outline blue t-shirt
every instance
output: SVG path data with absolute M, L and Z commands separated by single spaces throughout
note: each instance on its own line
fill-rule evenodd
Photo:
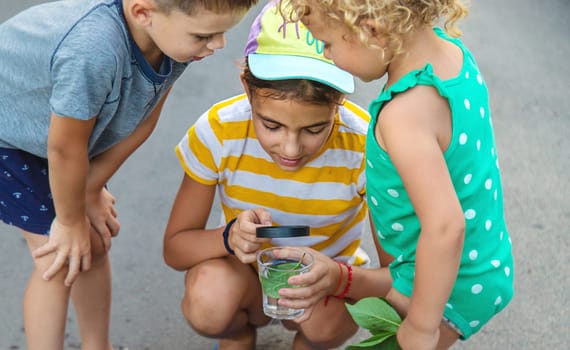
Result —
M 159 71 L 155 71 L 145 59 L 130 35 L 124 18 L 120 0 L 64 0 L 41 4 L 20 13 L 0 25 L 0 147 L 14 148 L 23 150 L 43 158 L 47 158 L 47 137 L 51 113 L 83 120 L 98 117 L 88 144 L 90 158 L 97 155 L 130 135 L 133 131 L 150 113 L 167 90 L 187 67 L 187 63 L 178 63 L 165 56 Z

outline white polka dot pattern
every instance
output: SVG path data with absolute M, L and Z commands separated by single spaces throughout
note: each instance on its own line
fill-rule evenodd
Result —
M 372 203 L 374 206 L 378 206 L 378 202 L 376 198 L 373 196 L 370 197 Z
M 388 189 L 387 191 L 389 195 L 395 198 L 398 198 L 400 196 L 398 191 L 394 189 Z
M 484 287 L 480 284 L 476 284 L 472 286 L 471 291 L 474 294 L 480 294 L 482 292 L 483 288 Z
M 511 240 L 506 230 L 502 208 L 502 197 L 498 158 L 493 134 L 491 113 L 483 78 L 476 68 L 466 69 L 460 79 L 454 79 L 452 84 L 440 86 L 441 82 L 433 83 L 441 95 L 449 99 L 452 116 L 452 139 L 447 150 L 444 154 L 449 173 L 463 212 L 466 230 L 459 276 L 453 293 L 445 308 L 455 310 L 448 315 L 461 314 L 472 329 L 461 329 L 470 334 L 476 331 L 488 321 L 490 315 L 503 308 L 510 299 L 510 289 L 503 286 L 512 286 L 512 263 L 510 259 L 510 247 L 506 247 L 506 240 Z M 411 289 L 413 281 L 410 277 L 414 273 L 406 270 L 408 261 L 412 263 L 416 253 L 412 249 L 416 243 L 421 227 L 398 173 L 385 152 L 376 146 L 369 148 L 367 143 L 367 173 L 367 188 L 373 205 L 370 209 L 376 225 L 376 219 L 383 232 L 377 231 L 378 236 L 386 247 L 392 247 L 392 255 L 396 257 L 394 276 Z M 389 101 L 393 92 L 389 90 L 382 93 L 380 101 Z M 373 101 L 371 105 L 371 115 L 376 113 Z M 422 83 L 430 84 L 427 73 Z M 462 327 L 466 327 L 465 322 L 458 322 Z M 477 305 L 476 311 L 468 305 Z M 384 103 L 378 103 L 379 111 Z
M 392 225 L 392 229 L 395 231 L 401 232 L 404 231 L 404 226 L 400 223 L 393 223 Z
M 382 234 L 380 230 L 377 230 L 377 235 L 379 239 L 385 239 L 384 235 Z

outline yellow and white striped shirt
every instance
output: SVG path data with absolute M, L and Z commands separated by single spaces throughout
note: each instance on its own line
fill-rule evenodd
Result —
M 332 133 L 325 146 L 325 150 L 299 170 L 294 172 L 281 170 L 263 149 L 257 139 L 251 117 L 251 108 L 246 95 L 239 95 L 216 104 L 199 118 L 176 147 L 176 153 L 187 175 L 196 181 L 209 185 L 216 185 L 223 212 L 222 221 L 227 222 L 245 210 L 262 207 L 270 212 L 275 225 L 310 225 L 310 236 L 271 240 L 273 245 L 286 245 L 309 246 L 331 257 L 351 264 L 360 265 L 368 262 L 368 256 L 359 248 L 362 235 L 365 231 L 367 209 L 365 190 L 365 139 L 369 118 L 369 113 L 348 100 L 339 108 Z

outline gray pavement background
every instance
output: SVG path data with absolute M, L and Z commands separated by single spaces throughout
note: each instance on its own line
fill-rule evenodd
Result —
M 463 39 L 475 54 L 488 84 L 503 176 L 506 212 L 516 259 L 516 295 L 509 307 L 469 341 L 455 346 L 459 349 L 570 349 L 569 290 L 568 250 L 570 243 L 570 65 L 566 62 L 570 56 L 570 2 L 566 0 L 472 0 L 471 15 L 462 24 L 465 34 Z M 112 192 L 118 197 L 118 208 L 122 227 L 121 234 L 114 240 L 111 254 L 113 277 L 112 341 L 115 346 L 127 347 L 131 350 L 180 349 L 210 349 L 214 342 L 197 335 L 187 327 L 179 312 L 183 275 L 166 267 L 161 258 L 162 234 L 182 173 L 172 150 L 174 145 L 200 114 L 214 102 L 240 92 L 236 60 L 240 59 L 249 26 L 260 4 L 227 36 L 228 46 L 213 57 L 192 66 L 176 84 L 153 136 L 124 165 L 110 183 Z M 31 260 L 24 241 L 14 228 L 0 224 L 0 349 L 25 349 L 21 312 L 21 298 L 31 267 Z M 258 349 L 288 349 L 292 335 L 278 326 L 268 326 L 260 331 Z M 43 2 L 39 0 L 0 0 L 0 22 L 31 5 Z M 359 82 L 353 100 L 365 106 L 378 92 L 382 82 L 363 84 Z M 66 349 L 80 348 L 75 317 L 70 313 L 67 334 Z M 354 340 L 366 335 L 363 331 Z M 212 221 L 219 216 L 215 211 Z

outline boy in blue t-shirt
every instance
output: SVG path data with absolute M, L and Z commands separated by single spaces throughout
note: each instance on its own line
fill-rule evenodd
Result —
M 24 321 L 28 349 L 62 349 L 70 294 L 77 314 L 84 348 L 110 349 L 109 330 L 111 282 L 108 252 L 112 238 L 119 230 L 113 195 L 104 186 L 131 153 L 139 147 L 154 129 L 169 90 L 190 63 L 205 58 L 224 46 L 224 33 L 238 22 L 258 0 L 207 1 L 203 0 L 63 0 L 39 5 L 22 12 L 0 25 L 0 168 L 0 220 L 22 229 L 34 261 L 34 267 L 24 299 Z

